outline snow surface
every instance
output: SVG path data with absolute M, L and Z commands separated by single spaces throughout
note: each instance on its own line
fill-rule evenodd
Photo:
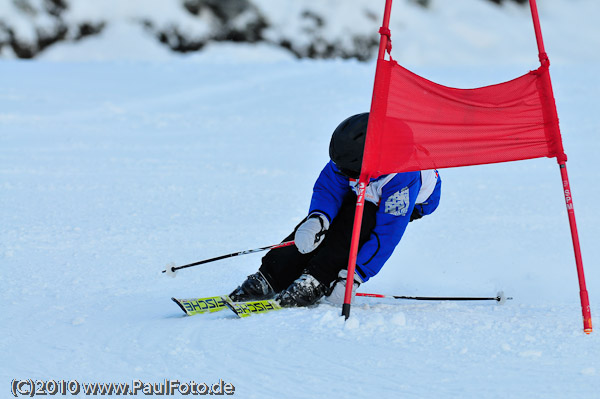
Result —
M 239 320 L 225 312 L 186 318 L 168 298 L 226 294 L 259 266 L 261 254 L 238 257 L 179 272 L 174 280 L 159 273 L 169 261 L 179 264 L 279 242 L 306 213 L 314 180 L 327 159 L 330 133 L 345 116 L 369 109 L 374 63 L 294 61 L 263 48 L 244 47 L 239 60 L 201 56 L 157 61 L 65 62 L 0 62 L 0 316 L 0 396 L 9 397 L 11 379 L 22 378 L 111 382 L 162 382 L 165 378 L 212 383 L 222 379 L 233 384 L 238 398 L 400 398 L 597 398 L 600 391 L 600 340 L 597 333 L 583 335 L 576 274 L 557 162 L 547 159 L 442 170 L 443 198 L 437 213 L 411 224 L 400 245 L 381 273 L 359 289 L 364 292 L 403 295 L 458 295 L 491 296 L 501 289 L 515 299 L 502 306 L 489 303 L 416 302 L 358 298 L 346 323 L 339 308 L 324 304 L 316 308 L 286 310 Z M 595 169 L 599 145 L 597 53 L 550 67 L 571 180 L 593 317 L 600 312 L 599 217 L 594 200 L 600 196 Z M 417 73 L 449 86 L 474 87 L 510 79 L 537 67 L 535 45 L 529 61 L 494 67 L 422 64 L 419 57 L 406 57 Z M 548 38 L 549 57 L 578 53 L 589 41 L 568 44 Z M 575 28 L 597 40 L 597 26 L 583 23 Z M 80 58 L 83 42 L 71 50 Z

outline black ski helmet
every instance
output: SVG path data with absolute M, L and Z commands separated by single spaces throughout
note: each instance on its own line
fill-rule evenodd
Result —
M 359 178 L 362 163 L 368 123 L 369 112 L 351 116 L 340 123 L 333 133 L 330 143 L 329 152 L 330 157 L 340 171 L 345 175 L 352 178 Z

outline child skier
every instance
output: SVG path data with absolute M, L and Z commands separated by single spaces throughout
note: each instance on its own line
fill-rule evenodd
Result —
M 329 149 L 330 160 L 320 174 L 314 186 L 308 215 L 284 241 L 294 240 L 295 245 L 269 251 L 263 258 L 259 271 L 249 277 L 229 295 L 233 301 L 244 301 L 275 298 L 282 307 L 310 306 L 327 295 L 332 303 L 343 303 L 356 200 L 357 183 L 362 163 L 369 113 L 362 113 L 347 118 L 333 132 Z M 409 222 L 431 213 L 438 207 L 441 191 L 441 180 L 436 170 L 416 172 L 394 173 L 371 179 L 366 189 L 364 210 L 353 287 L 353 294 L 357 287 L 378 273 L 400 241 Z

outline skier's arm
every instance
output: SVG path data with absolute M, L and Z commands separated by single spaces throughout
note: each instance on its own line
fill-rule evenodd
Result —
M 342 175 L 337 169 L 331 160 L 321 172 L 313 188 L 313 193 L 310 206 L 309 214 L 318 213 L 322 214 L 331 222 L 337 215 L 346 194 L 351 190 L 348 178 Z
M 415 201 L 421 185 L 419 174 L 414 173 L 399 174 L 391 181 L 383 187 L 380 205 L 376 215 L 376 224 L 369 239 L 361 248 L 357 257 L 357 270 L 364 282 L 371 277 L 378 273 L 389 258 L 400 241 L 408 224 L 415 205 Z

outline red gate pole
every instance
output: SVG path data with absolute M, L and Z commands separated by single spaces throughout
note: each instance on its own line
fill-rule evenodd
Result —
M 355 272 L 355 268 L 358 250 L 359 238 L 362 223 L 362 219 L 364 208 L 364 199 L 367 183 L 368 185 L 368 178 L 365 179 L 361 174 L 358 184 L 358 193 L 353 228 L 349 259 L 347 270 L 347 280 L 344 301 L 342 308 L 342 314 L 346 320 L 349 318 L 352 298 L 353 277 Z
M 584 329 L 585 334 L 590 334 L 592 331 L 592 323 L 590 305 L 586 285 L 581 252 L 572 198 L 567 170 L 565 161 L 559 163 L 563 185 L 565 199 L 569 220 L 577 270 L 580 290 L 580 299 L 581 303 Z
M 566 164 L 566 156 L 561 156 L 556 158 L 560 168 L 566 205 L 569 221 L 573 245 L 579 284 L 584 330 L 586 334 L 592 333 L 592 323 L 590 305 L 586 285 L 580 246 L 572 198 Z M 549 65 L 549 60 L 545 51 L 537 7 L 536 0 L 529 0 L 539 54 L 539 58 L 542 65 Z M 548 76 L 548 90 L 552 93 L 552 87 Z M 555 114 L 555 104 L 553 104 L 554 110 Z
M 538 12 L 536 0 L 529 0 L 533 22 L 534 28 L 538 49 L 539 57 L 542 64 L 548 61 L 548 58 L 544 46 Z
M 366 187 L 369 181 L 369 176 L 361 172 L 358 184 L 358 191 L 351 243 L 350 249 L 349 260 L 347 270 L 348 281 L 352 282 L 355 270 L 363 212 Z M 392 4 L 392 0 L 386 0 L 382 26 L 380 30 L 381 35 L 377 63 L 385 59 L 385 52 L 390 42 L 389 25 Z M 347 283 L 345 292 L 344 301 L 342 308 L 342 314 L 347 320 L 349 317 L 352 298 L 352 283 Z M 371 116 L 373 109 L 373 105 L 376 101 L 375 96 L 375 90 L 376 84 L 374 84 L 374 88 L 371 106 Z M 375 83 L 378 77 L 376 72 L 375 77 Z

